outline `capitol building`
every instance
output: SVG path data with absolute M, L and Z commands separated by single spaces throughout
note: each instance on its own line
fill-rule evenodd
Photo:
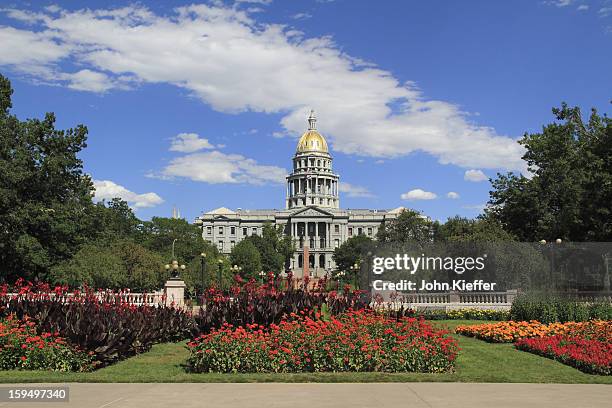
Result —
M 316 118 L 312 110 L 308 120 L 308 130 L 300 137 L 292 163 L 292 172 L 287 176 L 285 209 L 239 209 L 233 210 L 223 207 L 207 212 L 196 219 L 195 223 L 201 227 L 203 238 L 216 245 L 221 253 L 229 254 L 234 246 L 243 239 L 251 235 L 261 235 L 263 224 L 270 223 L 282 227 L 284 232 L 292 237 L 295 243 L 296 250 L 289 267 L 298 278 L 307 275 L 318 277 L 335 270 L 335 264 L 332 257 L 334 250 L 352 236 L 365 235 L 374 238 L 380 225 L 387 220 L 396 218 L 404 208 L 400 207 L 392 210 L 360 209 L 340 209 L 339 175 L 333 171 L 333 161 L 326 140 L 316 129 Z

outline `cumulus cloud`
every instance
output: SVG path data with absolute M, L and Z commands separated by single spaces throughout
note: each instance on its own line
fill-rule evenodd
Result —
M 475 169 L 471 169 L 464 172 L 464 180 L 472 182 L 480 182 L 488 180 L 488 178 L 484 173 L 483 171 Z
M 458 193 L 454 192 L 448 192 L 447 194 L 447 198 L 454 199 L 459 199 L 460 197 L 460 195 Z
M 144 83 L 168 83 L 187 90 L 217 111 L 234 113 L 245 111 L 281 114 L 282 134 L 300 134 L 310 108 L 315 108 L 319 114 L 321 131 L 328 136 L 334 149 L 345 153 L 382 158 L 403 156 L 415 151 L 422 151 L 435 156 L 440 163 L 469 167 L 525 170 L 521 159 L 523 148 L 513 139 L 496 133 L 494 129 L 473 123 L 457 105 L 443 100 L 428 100 L 412 82 L 399 80 L 388 71 L 347 54 L 329 37 L 310 37 L 287 26 L 256 21 L 254 14 L 236 7 L 199 4 L 180 7 L 169 13 L 157 15 L 144 6 L 135 5 L 113 9 L 55 10 L 35 13 L 24 10 L 4 10 L 11 18 L 29 22 L 29 30 L 0 26 L 0 64 L 44 80 L 95 92 L 105 92 L 111 87 L 125 89 Z M 80 78 L 71 78 L 61 63 L 66 60 L 81 68 Z
M 150 176 L 164 179 L 183 178 L 212 184 L 229 183 L 241 183 L 258 185 L 269 184 L 284 184 L 287 173 L 285 169 L 276 166 L 262 165 L 251 159 L 238 154 L 227 154 L 217 151 L 194 153 L 173 159 L 160 173 Z
M 171 145 L 169 149 L 171 151 L 181 152 L 186 153 L 190 153 L 205 149 L 211 149 L 215 147 L 208 140 L 204 138 L 200 138 L 199 134 L 193 133 L 180 133 L 172 139 Z
M 120 198 L 126 201 L 132 208 L 136 209 L 140 208 L 153 207 L 163 203 L 164 201 L 159 195 L 153 192 L 138 194 L 131 191 L 124 187 L 109 180 L 93 180 L 95 190 L 94 197 L 94 201 L 109 200 L 116 198 Z
M 437 198 L 437 195 L 435 193 L 422 190 L 423 189 L 414 189 L 402 194 L 401 194 L 400 198 L 404 200 L 411 200 L 409 201 L 418 200 L 432 200 Z
M 347 196 L 352 197 L 370 198 L 375 197 L 367 188 L 360 186 L 344 182 L 340 182 L 339 187 L 339 191 L 346 194 Z

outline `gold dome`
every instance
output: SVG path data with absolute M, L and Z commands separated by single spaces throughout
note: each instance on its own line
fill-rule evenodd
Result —
M 327 143 L 324 137 L 319 133 L 315 130 L 307 130 L 301 137 L 298 143 L 297 150 L 298 153 L 302 153 L 311 151 L 318 152 L 329 153 Z
M 327 143 L 325 139 L 316 129 L 316 118 L 313 111 L 312 110 L 308 119 L 309 127 L 307 131 L 302 135 L 298 143 L 296 153 L 312 152 L 316 152 L 329 153 L 328 147 Z

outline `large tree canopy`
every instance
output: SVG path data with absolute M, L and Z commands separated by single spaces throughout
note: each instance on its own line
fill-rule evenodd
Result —
M 44 277 L 51 266 L 74 255 L 90 233 L 87 229 L 90 224 L 86 219 L 93 210 L 91 195 L 92 185 L 90 178 L 82 172 L 82 161 L 76 156 L 86 145 L 87 128 L 80 124 L 71 130 L 55 130 L 55 116 L 48 112 L 43 120 L 33 119 L 22 121 L 10 114 L 12 89 L 8 80 L 0 74 L 0 266 L 3 278 L 13 280 L 20 276 L 28 278 Z
M 558 122 L 545 125 L 541 133 L 525 134 L 520 143 L 527 149 L 523 158 L 532 174 L 531 178 L 513 174 L 499 175 L 492 183 L 488 213 L 494 219 L 500 222 L 504 229 L 525 241 L 552 240 L 558 238 L 574 241 L 612 241 L 612 120 L 606 116 L 600 116 L 594 109 L 587 123 L 583 121 L 579 108 L 570 108 L 564 103 L 560 109 L 552 109 Z

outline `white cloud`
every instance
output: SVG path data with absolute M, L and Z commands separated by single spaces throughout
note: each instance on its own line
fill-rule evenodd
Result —
M 68 87 L 77 90 L 101 93 L 113 88 L 117 86 L 109 78 L 108 76 L 102 73 L 92 71 L 88 69 L 84 69 L 73 74 L 64 74 L 64 78 L 68 81 Z
M 484 211 L 487 207 L 487 205 L 485 204 L 477 204 L 475 205 L 467 205 L 462 207 L 462 208 L 470 210 L 474 210 L 480 212 Z
M 437 198 L 437 195 L 435 193 L 422 190 L 423 189 L 415 189 L 411 190 L 406 193 L 401 194 L 400 198 L 404 200 L 432 200 Z
M 546 4 L 553 5 L 559 7 L 566 7 L 572 4 L 576 0 L 550 0 L 546 2 Z
M 484 173 L 483 171 L 475 169 L 471 169 L 464 172 L 464 180 L 472 182 L 480 182 L 488 180 L 488 178 Z
M 268 184 L 285 184 L 286 170 L 279 167 L 258 164 L 255 160 L 236 154 L 227 154 L 216 151 L 189 154 L 172 160 L 160 173 L 152 176 L 167 179 L 179 177 L 212 184 L 227 183 L 242 183 L 259 185 Z
M 129 6 L 124 8 L 33 13 L 9 11 L 13 18 L 26 19 L 33 25 L 31 31 L 0 26 L 0 65 L 59 84 L 102 92 L 112 86 L 123 89 L 137 83 L 168 83 L 187 90 L 217 111 L 232 112 L 250 111 L 282 114 L 283 133 L 297 135 L 304 130 L 306 117 L 311 106 L 319 112 L 321 131 L 328 136 L 335 150 L 350 154 L 383 158 L 403 156 L 415 151 L 422 151 L 437 157 L 440 163 L 469 167 L 525 170 L 521 158 L 523 149 L 514 139 L 497 134 L 494 129 L 473 123 L 457 105 L 442 100 L 427 100 L 413 83 L 400 81 L 389 72 L 347 54 L 328 37 L 308 37 L 289 27 L 256 21 L 253 14 L 235 7 L 224 7 L 200 4 L 177 8 L 173 14 L 156 15 L 144 6 Z M 65 75 L 74 75 L 62 70 L 60 63 L 68 59 L 91 77 L 85 85 Z
M 108 200 L 115 198 L 120 198 L 126 201 L 133 209 L 152 207 L 163 203 L 164 201 L 159 195 L 153 192 L 138 194 L 131 191 L 124 187 L 109 180 L 93 180 L 95 190 L 94 197 L 95 201 Z
M 454 199 L 459 199 L 460 197 L 459 193 L 453 192 L 452 191 L 447 193 L 447 198 Z
M 340 182 L 339 187 L 339 191 L 346 194 L 350 197 L 354 197 L 371 198 L 375 196 L 366 188 L 361 186 L 354 185 L 344 182 Z
M 180 133 L 172 139 L 171 145 L 169 150 L 178 152 L 189 153 L 195 152 L 204 149 L 211 149 L 215 147 L 208 140 L 204 138 L 200 138 L 198 134 L 194 133 Z
M 611 15 L 612 15 L 612 6 L 606 6 L 608 7 L 603 7 L 598 10 L 598 13 L 600 17 L 607 17 Z
M 292 16 L 293 19 L 298 20 L 303 20 L 312 18 L 312 14 L 305 12 L 301 12 L 303 13 L 297 13 Z
M 589 9 L 589 5 L 585 4 L 581 4 L 583 5 L 579 5 L 577 8 L 578 11 L 585 11 Z

